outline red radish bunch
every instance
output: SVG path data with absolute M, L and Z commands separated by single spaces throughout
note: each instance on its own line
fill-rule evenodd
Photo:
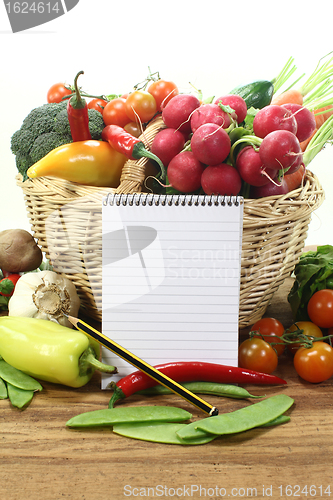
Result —
M 197 192 L 202 190 L 205 194 L 236 195 L 240 193 L 244 184 L 251 188 L 250 192 L 254 197 L 287 193 L 296 183 L 300 183 L 304 174 L 303 154 L 300 143 L 313 135 L 315 128 L 314 115 L 305 107 L 294 104 L 277 105 L 271 104 L 257 111 L 253 120 L 253 130 L 245 131 L 238 140 L 231 140 L 231 132 L 243 124 L 248 112 L 244 99 L 237 95 L 223 95 L 210 104 L 201 104 L 197 97 L 186 94 L 178 94 L 162 110 L 162 117 L 166 127 L 157 134 L 152 144 L 152 152 L 159 157 L 167 169 L 168 180 L 170 187 L 183 193 Z

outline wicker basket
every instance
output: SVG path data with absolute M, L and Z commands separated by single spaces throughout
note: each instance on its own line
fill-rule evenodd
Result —
M 23 190 L 32 230 L 42 249 L 53 265 L 56 271 L 65 273 L 74 283 L 80 296 L 82 311 L 93 319 L 101 320 L 102 284 L 101 211 L 102 197 L 111 190 L 80 185 L 58 179 L 45 177 L 22 182 L 22 177 L 17 175 L 17 183 Z M 257 200 L 245 200 L 244 205 L 243 238 L 242 246 L 239 327 L 243 328 L 252 324 L 263 316 L 275 292 L 293 270 L 303 249 L 312 212 L 320 206 L 324 199 L 324 192 L 315 175 L 308 170 L 303 186 L 283 196 L 274 196 Z M 123 169 L 120 185 L 115 191 L 122 193 L 141 192 L 145 176 L 146 157 L 136 161 L 127 161 Z M 163 126 L 162 119 L 157 119 L 149 125 L 141 139 L 149 147 L 155 135 Z

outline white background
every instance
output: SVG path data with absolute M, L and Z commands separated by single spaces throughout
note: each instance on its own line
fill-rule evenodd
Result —
M 317 13 L 313 4 L 309 10 L 303 1 L 279 1 L 273 6 L 266 1 L 242 1 L 207 0 L 203 2 L 191 2 L 180 0 L 166 2 L 129 0 L 123 3 L 115 0 L 80 0 L 79 4 L 68 13 L 44 25 L 16 34 L 11 31 L 4 4 L 0 3 L 0 47 L 1 53 L 0 106 L 0 229 L 19 228 L 30 230 L 22 193 L 15 183 L 16 168 L 14 157 L 10 150 L 10 139 L 31 109 L 45 103 L 47 90 L 52 84 L 61 81 L 71 84 L 78 71 L 84 70 L 79 84 L 88 92 L 94 94 L 122 93 L 131 90 L 134 85 L 146 77 L 149 65 L 152 71 L 159 71 L 162 78 L 176 81 L 181 91 L 192 91 L 190 83 L 203 91 L 205 97 L 226 93 L 237 85 L 260 79 L 272 79 L 292 55 L 300 72 L 311 73 L 320 58 L 333 50 L 332 32 L 325 23 L 332 19 L 333 7 L 326 3 L 324 10 L 319 2 Z M 331 170 L 333 166 L 333 146 L 328 146 L 311 164 L 311 169 L 319 178 L 326 192 L 326 200 L 313 216 L 306 244 L 333 244 L 331 225 L 333 183 Z

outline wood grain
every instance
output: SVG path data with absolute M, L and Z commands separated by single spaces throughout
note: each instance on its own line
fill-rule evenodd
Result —
M 262 498 L 329 498 L 325 490 L 329 485 L 333 494 L 333 471 L 332 467 L 333 441 L 332 410 L 332 380 L 313 386 L 300 380 L 294 372 L 290 355 L 283 354 L 276 374 L 289 382 L 287 387 L 259 387 L 247 385 L 247 389 L 258 395 L 271 395 L 282 392 L 294 398 L 296 403 L 289 412 L 292 421 L 280 427 L 253 430 L 244 433 L 219 439 L 202 446 L 180 446 L 156 444 L 128 439 L 114 434 L 109 430 L 73 430 L 66 428 L 65 423 L 70 417 L 83 412 L 107 407 L 111 393 L 100 389 L 98 375 L 84 388 L 76 390 L 45 383 L 43 391 L 35 396 L 29 407 L 24 412 L 13 408 L 7 400 L 0 402 L 0 460 L 1 498 L 5 500 L 30 500 L 39 498 L 45 500 L 72 499 L 79 500 L 116 500 L 128 497 L 165 498 L 203 498 L 218 499 L 223 497 Z M 292 320 L 286 297 L 292 282 L 288 280 L 275 297 L 266 315 L 277 317 L 287 327 Z M 231 411 L 250 403 L 235 400 L 209 397 L 209 401 L 223 411 Z M 203 418 L 203 413 L 173 395 L 163 397 L 163 404 L 179 406 L 192 412 L 194 418 Z M 133 395 L 124 405 L 161 404 L 161 397 L 142 398 Z M 308 486 L 308 494 L 297 489 Z M 316 488 L 311 490 L 315 495 L 309 496 L 310 485 Z M 247 331 L 240 331 L 241 339 L 246 335 Z

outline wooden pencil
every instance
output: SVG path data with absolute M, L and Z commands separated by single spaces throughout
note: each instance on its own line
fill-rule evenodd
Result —
M 217 408 L 211 405 L 187 389 L 152 366 L 107 337 L 103 334 L 81 320 L 72 316 L 66 315 L 69 321 L 78 329 L 97 341 L 102 345 L 143 372 L 181 397 L 202 410 L 210 416 L 219 414 Z

